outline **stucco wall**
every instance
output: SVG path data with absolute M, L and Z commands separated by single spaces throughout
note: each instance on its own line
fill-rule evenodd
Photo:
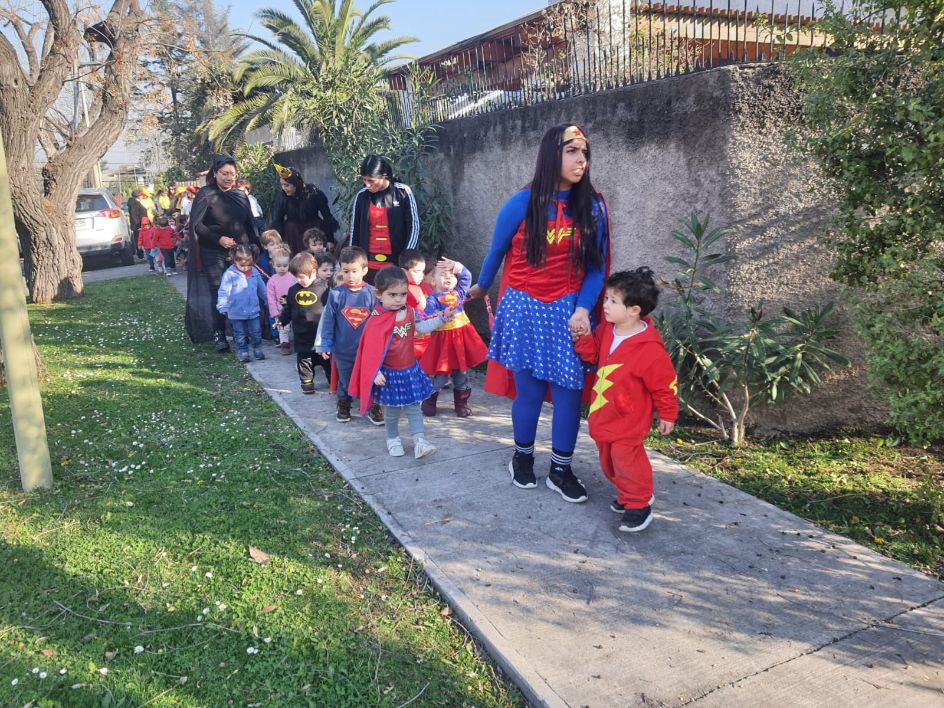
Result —
M 591 141 L 593 185 L 605 195 L 611 213 L 613 269 L 648 266 L 667 279 L 675 273 L 664 257 L 683 254 L 670 232 L 694 209 L 712 214 L 712 224 L 732 229 L 723 248 L 736 256 L 720 279 L 726 295 L 722 307 L 732 317 L 763 298 L 772 312 L 784 305 L 802 308 L 817 301 L 838 299 L 838 289 L 829 279 L 830 255 L 818 243 L 829 222 L 829 206 L 808 188 L 803 166 L 788 156 L 782 134 L 797 113 L 797 98 L 775 67 L 729 67 L 521 109 L 453 121 L 445 124 L 430 167 L 451 196 L 454 230 L 448 240 L 447 255 L 468 264 L 476 273 L 487 250 L 496 216 L 505 199 L 530 180 L 540 138 L 550 125 L 573 122 L 583 125 Z M 806 432 L 839 427 L 868 427 L 884 419 L 879 405 L 868 396 L 861 361 L 862 343 L 853 334 L 841 311 L 843 334 L 835 345 L 856 363 L 854 368 L 832 373 L 813 399 L 801 399 L 770 412 L 759 412 L 755 422 L 764 431 Z M 299 167 L 310 164 L 311 174 L 325 174 L 323 156 L 289 153 Z M 485 315 L 473 311 L 478 326 Z

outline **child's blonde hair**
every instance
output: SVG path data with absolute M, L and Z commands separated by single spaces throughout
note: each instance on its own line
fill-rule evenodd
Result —
M 283 240 L 280 233 L 274 229 L 270 229 L 262 232 L 261 237 L 261 241 L 264 248 L 273 243 L 281 243 Z
M 290 246 L 288 244 L 281 243 L 273 249 L 274 253 L 270 254 L 272 259 L 282 256 L 286 257 L 291 258 L 292 255 Z

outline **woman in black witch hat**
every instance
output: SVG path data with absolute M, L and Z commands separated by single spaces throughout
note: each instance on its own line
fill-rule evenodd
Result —
M 326 195 L 313 184 L 306 183 L 296 168 L 273 164 L 280 180 L 280 190 L 275 197 L 270 220 L 266 228 L 277 230 L 291 249 L 293 255 L 307 250 L 303 237 L 304 232 L 311 228 L 320 228 L 330 242 L 334 243 L 334 235 L 339 225 L 331 212 Z
M 222 276 L 228 265 L 228 250 L 236 244 L 249 244 L 261 247 L 259 235 L 246 194 L 235 187 L 238 174 L 235 159 L 228 155 L 219 155 L 214 160 L 206 177 L 207 184 L 198 191 L 191 208 L 190 229 L 190 254 L 188 258 L 188 286 L 185 324 L 188 334 L 194 343 L 215 339 L 217 352 L 230 351 L 225 335 L 226 317 L 216 310 L 217 295 Z

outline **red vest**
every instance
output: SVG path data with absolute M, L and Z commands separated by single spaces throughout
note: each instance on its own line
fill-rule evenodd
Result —
M 387 208 L 375 206 L 371 203 L 369 207 L 368 220 L 369 227 L 368 264 L 369 269 L 379 270 L 389 265 L 397 265 L 391 262 L 389 257 L 392 253 L 392 247 L 387 216 Z

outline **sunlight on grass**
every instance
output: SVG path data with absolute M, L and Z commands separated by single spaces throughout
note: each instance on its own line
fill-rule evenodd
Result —
M 183 333 L 181 300 L 164 280 L 137 278 L 90 285 L 85 298 L 73 303 L 30 308 L 35 336 L 49 374 L 43 393 L 56 486 L 52 491 L 27 496 L 19 492 L 11 426 L 0 429 L 0 463 L 7 472 L 0 490 L 0 564 L 6 570 L 0 580 L 0 704 L 197 706 L 218 705 L 398 705 L 419 696 L 414 705 L 507 705 L 521 702 L 517 692 L 496 675 L 461 628 L 442 613 L 444 605 L 369 508 L 331 470 L 304 437 L 233 359 L 191 345 Z M 259 565 L 248 555 L 250 545 L 272 557 Z

